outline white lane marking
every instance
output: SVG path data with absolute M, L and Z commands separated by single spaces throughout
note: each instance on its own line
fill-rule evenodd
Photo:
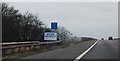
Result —
M 96 45 L 98 41 L 97 41 L 85 51 L 74 60 L 74 61 L 78 61 L 88 52 Z

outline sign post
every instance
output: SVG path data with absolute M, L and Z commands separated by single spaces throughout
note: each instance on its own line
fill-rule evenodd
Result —
M 49 40 L 49 42 L 52 41 L 57 41 L 57 33 L 53 31 L 57 29 L 57 22 L 51 22 L 51 32 L 45 32 L 44 35 L 44 40 L 48 42 Z

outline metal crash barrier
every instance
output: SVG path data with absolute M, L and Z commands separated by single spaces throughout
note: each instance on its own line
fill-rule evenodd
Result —
M 35 49 L 39 49 L 40 48 L 44 46 L 42 45 L 48 45 L 55 44 L 63 42 L 61 41 L 47 42 L 31 41 L 29 42 L 14 42 L 4 43 L 0 43 L 0 50 L 2 50 L 2 54 L 4 55 L 17 52 L 22 52 L 31 50 Z

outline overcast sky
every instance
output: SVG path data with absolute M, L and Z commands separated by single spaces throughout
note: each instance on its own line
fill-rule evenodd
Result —
M 100 38 L 102 37 L 106 38 L 110 36 L 117 37 L 118 35 L 118 8 L 117 3 L 104 3 L 106 2 L 99 3 L 93 2 L 95 3 L 89 2 L 46 2 L 42 3 L 44 2 L 34 3 L 36 2 L 32 3 L 33 2 L 25 3 L 26 2 L 22 3 L 19 2 L 15 3 L 10 3 L 8 4 L 15 7 L 15 9 L 19 9 L 21 13 L 24 13 L 28 11 L 33 13 L 34 14 L 38 14 L 38 16 L 41 20 L 42 21 L 49 27 L 50 27 L 51 20 L 52 21 L 57 21 L 61 27 L 62 26 L 63 26 L 74 34 L 74 35 L 82 37 L 83 36 L 88 36 Z

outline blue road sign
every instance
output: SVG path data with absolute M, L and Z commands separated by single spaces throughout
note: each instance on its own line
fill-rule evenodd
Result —
M 51 29 L 57 29 L 57 22 L 52 22 L 51 25 Z

